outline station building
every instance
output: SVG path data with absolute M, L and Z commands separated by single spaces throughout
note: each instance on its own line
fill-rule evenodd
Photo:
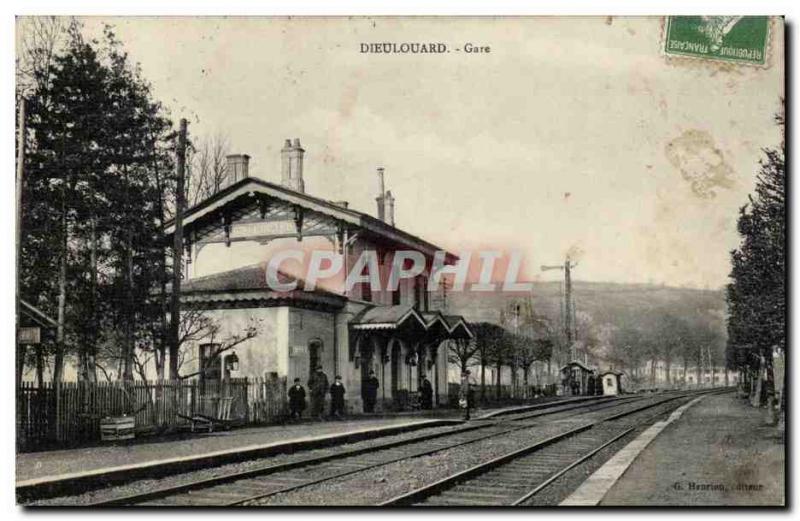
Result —
M 447 399 L 447 342 L 470 339 L 473 333 L 462 316 L 447 315 L 436 309 L 427 286 L 436 253 L 444 250 L 395 226 L 393 195 L 384 189 L 383 169 L 377 169 L 381 187 L 377 196 L 377 217 L 349 208 L 347 203 L 322 199 L 306 193 L 303 172 L 304 151 L 298 139 L 286 141 L 281 153 L 280 184 L 249 176 L 249 155 L 228 155 L 227 179 L 220 191 L 184 212 L 183 225 L 185 274 L 181 290 L 183 317 L 200 314 L 216 323 L 215 334 L 183 347 L 185 364 L 180 373 L 199 372 L 201 378 L 224 380 L 228 378 L 300 378 L 305 385 L 313 368 L 320 365 L 332 383 L 334 375 L 342 375 L 349 410 L 360 411 L 362 406 L 361 386 L 371 369 L 379 380 L 378 405 L 384 409 L 399 408 L 411 393 L 416 393 L 423 378 L 428 378 L 434 388 L 434 405 Z M 288 261 L 281 264 L 278 280 L 298 283 L 293 291 L 275 291 L 267 282 L 267 266 L 271 256 L 287 248 L 332 252 L 341 259 L 345 274 L 366 250 L 377 257 L 381 287 L 362 281 L 346 292 L 341 280 L 308 288 L 301 268 Z M 401 279 L 396 291 L 388 290 L 385 282 L 397 250 L 419 251 L 426 260 L 425 269 L 413 278 Z M 249 328 L 255 328 L 258 334 L 215 356 L 219 346 L 242 337 Z M 453 264 L 458 258 L 444 251 L 444 264 Z M 175 222 L 164 228 L 168 241 L 175 231 Z M 235 355 L 236 365 L 225 362 Z

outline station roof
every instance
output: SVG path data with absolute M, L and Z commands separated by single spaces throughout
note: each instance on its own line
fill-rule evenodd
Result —
M 325 290 L 318 287 L 311 291 L 305 291 L 305 281 L 301 279 L 279 271 L 277 277 L 279 282 L 284 283 L 298 282 L 295 290 L 286 292 L 276 291 L 269 287 L 266 280 L 266 262 L 261 263 L 184 281 L 181 286 L 181 300 L 189 303 L 197 302 L 255 300 L 296 301 L 318 301 L 339 307 L 343 306 L 346 299 L 343 295 Z
M 588 366 L 582 362 L 578 360 L 573 360 L 565 364 L 561 369 L 561 371 L 570 367 L 571 366 L 578 366 L 586 371 L 591 372 L 595 370 L 595 369 Z
M 238 206 L 248 199 L 259 196 L 289 204 L 345 224 L 353 228 L 366 231 L 383 239 L 424 253 L 432 256 L 437 251 L 445 250 L 414 235 L 404 231 L 368 214 L 342 206 L 333 202 L 253 177 L 247 177 L 229 186 L 186 211 L 183 218 L 184 229 L 188 230 L 201 221 L 208 221 L 209 217 L 229 206 Z M 167 240 L 174 232 L 175 224 L 173 219 L 164 224 L 164 235 Z M 446 257 L 449 262 L 457 261 L 457 255 L 446 251 Z M 219 222 L 218 218 L 209 220 Z
M 23 299 L 19 299 L 19 313 L 32 322 L 41 327 L 50 328 L 54 328 L 58 326 L 57 322 L 35 306 Z

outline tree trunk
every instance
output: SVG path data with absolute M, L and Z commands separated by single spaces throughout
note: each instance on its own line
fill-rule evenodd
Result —
M 123 350 L 122 378 L 125 382 L 134 380 L 133 373 L 134 339 L 134 318 L 135 312 L 133 304 L 133 256 L 132 233 L 131 225 L 129 223 L 127 233 L 127 238 L 125 252 L 125 282 L 124 331 Z
M 502 363 L 498 361 L 496 365 L 497 374 L 496 375 L 496 400 L 500 401 L 501 397 L 501 375 Z
M 698 362 L 697 371 L 697 386 L 698 388 L 702 386 L 702 364 Z
M 523 389 L 522 398 L 529 398 L 528 392 L 529 388 L 529 372 L 530 366 L 523 366 Z
M 650 383 L 651 387 L 654 387 L 656 382 L 656 360 L 654 357 L 652 360 L 651 358 L 650 369 Z
M 682 383 L 685 387 L 687 379 L 688 362 L 686 357 L 683 357 L 683 375 L 682 379 L 683 381 Z
M 481 356 L 481 392 L 480 390 L 481 404 L 485 403 L 485 379 L 486 360 Z
M 36 375 L 37 385 L 42 388 L 44 379 L 44 362 L 43 349 L 41 343 L 36 345 L 35 356 L 36 354 Z
M 16 387 L 20 388 L 22 380 L 24 370 L 25 366 L 25 362 L 27 347 L 25 344 L 17 344 L 16 374 Z
M 83 360 L 82 358 L 81 377 L 83 381 L 96 382 L 96 369 L 95 365 L 96 361 L 98 330 L 97 294 L 98 278 L 97 233 L 97 227 L 96 216 L 92 215 L 90 225 L 90 284 L 89 307 L 89 327 L 87 343 L 82 349 Z
M 777 406 L 775 388 L 773 356 L 772 349 L 770 348 L 765 349 L 764 362 L 765 366 L 766 406 L 768 411 L 767 420 L 767 425 L 776 425 L 778 421 Z
M 58 284 L 59 291 L 58 298 L 57 325 L 57 335 L 55 349 L 53 376 L 54 383 L 58 383 L 62 381 L 63 367 L 63 362 L 65 346 L 66 292 L 67 252 L 67 237 L 66 210 L 64 206 L 63 210 L 64 214 L 62 217 L 64 237 L 62 243 L 62 251 L 59 261 Z
M 66 294 L 66 285 L 69 229 L 67 215 L 67 186 L 68 182 L 67 171 L 63 164 L 66 151 L 65 135 L 67 130 L 62 128 L 61 141 L 61 164 L 63 177 L 61 207 L 61 222 L 60 253 L 58 275 L 57 332 L 56 331 L 55 355 L 53 373 L 53 381 L 55 385 L 61 382 L 63 369 L 63 359 L 65 344 Z M 57 392 L 56 396 L 57 408 L 59 395 Z

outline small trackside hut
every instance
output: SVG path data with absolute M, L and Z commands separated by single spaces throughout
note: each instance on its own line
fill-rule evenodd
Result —
M 623 373 L 615 370 L 608 370 L 600 373 L 600 377 L 602 381 L 603 395 L 617 395 L 623 393 L 622 384 L 622 379 Z
M 326 200 L 308 195 L 303 177 L 304 150 L 298 140 L 287 140 L 281 152 L 281 184 L 249 176 L 249 156 L 241 154 L 228 156 L 227 179 L 219 192 L 186 211 L 183 219 L 185 262 L 181 297 L 182 315 L 201 313 L 218 324 L 217 339 L 233 338 L 254 324 L 258 334 L 236 345 L 237 370 L 225 362 L 232 352 L 225 351 L 209 363 L 208 354 L 215 351 L 208 339 L 183 348 L 202 378 L 221 380 L 246 377 L 299 379 L 305 387 L 314 368 L 321 367 L 330 381 L 341 374 L 348 413 L 363 411 L 362 384 L 373 370 L 378 379 L 377 410 L 404 408 L 426 377 L 434 389 L 433 405 L 447 402 L 447 340 L 473 337 L 464 318 L 440 313 L 427 287 L 436 258 L 451 266 L 458 257 L 395 226 L 394 218 L 395 198 L 384 188 L 383 169 L 378 169 L 380 186 L 376 217 L 350 208 L 347 202 Z M 308 282 L 308 259 L 323 253 L 331 264 L 339 262 L 345 275 L 366 255 L 376 260 L 377 278 L 361 279 L 347 291 L 344 277 Z M 416 252 L 424 259 L 424 268 L 417 275 L 400 279 L 395 290 L 387 281 L 397 251 Z M 269 281 L 271 265 L 278 264 L 277 283 L 294 287 L 279 291 Z M 299 258 L 283 258 L 287 250 L 306 252 Z M 173 222 L 164 227 L 167 240 L 175 230 Z M 272 264 L 277 255 L 284 260 Z

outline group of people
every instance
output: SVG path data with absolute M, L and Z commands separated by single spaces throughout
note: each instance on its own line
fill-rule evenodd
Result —
M 333 384 L 329 384 L 327 375 L 323 372 L 322 367 L 317 367 L 314 373 L 312 373 L 307 383 L 309 389 L 311 406 L 311 417 L 322 419 L 326 393 L 330 392 L 331 398 L 331 404 L 330 417 L 335 418 L 341 418 L 344 413 L 344 400 L 345 390 L 341 376 L 336 375 Z M 300 378 L 295 378 L 294 383 L 288 392 L 290 413 L 291 419 L 299 419 L 306 407 L 306 391 L 300 382 Z
M 329 384 L 328 378 L 321 367 L 317 367 L 307 382 L 311 406 L 310 417 L 322 420 L 326 394 L 330 392 L 330 418 L 335 419 L 341 419 L 345 413 L 345 389 L 340 375 L 336 375 L 333 383 Z M 292 386 L 288 392 L 290 413 L 291 419 L 300 419 L 306 407 L 306 390 L 301 383 L 300 378 L 295 378 Z M 375 411 L 379 381 L 371 369 L 368 376 L 362 384 L 362 397 L 364 405 L 364 412 L 371 413 Z M 432 409 L 433 397 L 433 388 L 428 378 L 423 378 L 420 387 L 420 404 L 423 409 Z

